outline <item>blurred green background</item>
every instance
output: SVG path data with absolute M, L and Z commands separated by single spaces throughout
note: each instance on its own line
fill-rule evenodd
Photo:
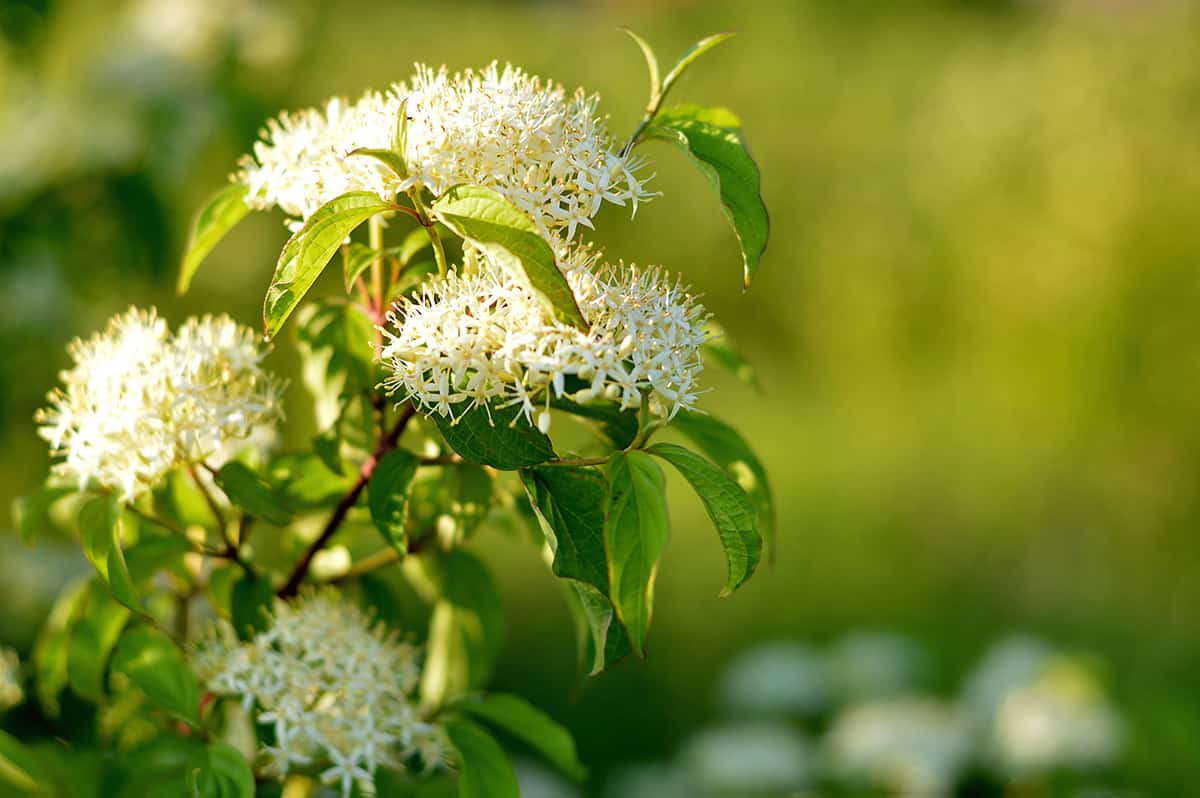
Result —
M 131 303 L 156 304 L 170 320 L 221 309 L 252 325 L 285 230 L 278 216 L 253 215 L 215 251 L 184 300 L 173 295 L 174 272 L 194 209 L 229 173 L 268 115 L 405 78 L 415 60 L 464 68 L 499 59 L 602 95 L 615 132 L 631 130 L 646 99 L 645 65 L 618 25 L 638 29 L 666 60 L 704 34 L 727 29 L 742 34 L 698 63 L 672 99 L 727 105 L 742 116 L 774 224 L 771 245 L 752 290 L 742 293 L 736 244 L 702 178 L 672 149 L 650 144 L 662 196 L 629 218 L 606 210 L 596 239 L 614 255 L 684 273 L 759 369 L 762 395 L 714 371 L 704 405 L 734 422 L 757 447 L 774 478 L 781 528 L 778 561 L 731 599 L 718 600 L 724 564 L 698 502 L 673 485 L 675 531 L 660 576 L 650 658 L 578 685 L 570 618 L 535 549 L 498 534 L 478 542 L 496 567 L 508 605 L 509 638 L 495 684 L 528 696 L 571 725 L 599 782 L 613 766 L 666 755 L 713 713 L 713 680 L 730 656 L 759 639 L 792 638 L 821 643 L 855 626 L 907 632 L 935 651 L 940 681 L 951 685 L 994 637 L 1020 629 L 1099 655 L 1131 732 L 1115 783 L 1156 790 L 1198 783 L 1200 756 L 1200 347 L 1200 13 L 1189 3 L 779 0 L 749 2 L 295 3 L 3 0 L 0 14 L 0 498 L 7 500 L 39 484 L 49 463 L 30 419 L 67 359 L 62 345 Z M 0 541 L 0 640 L 26 652 L 55 589 L 84 566 L 49 540 L 30 552 L 8 536 Z M 297 385 L 288 430 L 298 441 L 313 432 Z M 295 353 L 285 339 L 271 358 L 280 371 L 295 371 Z

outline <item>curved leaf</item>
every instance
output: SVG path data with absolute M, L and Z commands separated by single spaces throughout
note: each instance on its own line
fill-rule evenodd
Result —
M 465 700 L 459 704 L 457 708 L 509 733 L 540 753 L 549 762 L 574 780 L 581 781 L 586 777 L 586 770 L 579 760 L 575 742 L 568 730 L 545 713 L 522 698 L 509 694 L 491 694 L 481 698 Z
M 709 50 L 736 35 L 730 32 L 725 32 L 709 36 L 697 42 L 685 52 L 667 74 L 662 83 L 662 91 L 663 97 L 692 63 Z
M 178 276 L 177 289 L 180 294 L 186 293 L 195 274 L 202 262 L 216 245 L 251 210 L 246 201 L 249 188 L 239 183 L 233 183 L 211 195 L 193 220 L 188 243 Z
M 691 156 L 709 182 L 719 193 L 725 213 L 738 237 L 744 263 L 744 285 L 749 286 L 767 245 L 769 230 L 769 218 L 761 195 L 759 170 L 747 151 L 738 118 L 727 109 L 685 105 L 664 109 L 646 130 L 644 135 L 673 142 Z
M 92 499 L 81 509 L 78 520 L 85 554 L 95 567 L 101 578 L 108 586 L 117 600 L 131 609 L 140 610 L 141 606 L 124 555 L 121 538 L 121 505 L 115 497 L 104 496 Z
M 190 793 L 195 798 L 253 798 L 255 794 L 255 779 L 250 765 L 239 751 L 226 743 L 215 742 L 208 745 L 192 759 L 188 766 L 187 782 Z
M 368 505 L 372 519 L 383 537 L 403 556 L 407 553 L 407 540 L 406 525 L 408 492 L 416 472 L 418 461 L 414 455 L 403 449 L 395 449 L 384 456 L 379 462 L 368 483 Z
M 445 724 L 446 732 L 461 758 L 461 768 L 458 786 L 458 798 L 521 798 L 515 774 L 507 755 L 493 737 L 478 725 L 468 721 L 452 720 Z
M 153 703 L 196 728 L 200 728 L 200 686 L 182 653 L 172 641 L 160 632 L 144 626 L 139 626 L 126 630 L 121 637 L 112 659 L 112 671 L 125 674 Z
M 675 444 L 661 443 L 649 447 L 646 451 L 671 463 L 687 480 L 701 499 L 719 534 L 727 561 L 728 579 L 722 595 L 730 594 L 752 575 L 758 564 L 763 544 L 756 520 L 756 510 L 740 486 L 720 468 L 701 456 Z
M 646 636 L 651 622 L 655 581 L 658 563 L 670 535 L 665 493 L 665 481 L 661 468 L 644 451 L 617 452 L 610 461 L 608 472 L 610 489 L 605 511 L 604 539 L 607 556 L 613 605 L 627 632 L 634 651 L 644 658 Z
M 528 287 L 559 320 L 586 330 L 587 325 L 569 285 L 557 266 L 554 253 L 529 216 L 496 191 L 480 186 L 460 185 L 451 188 L 434 202 L 431 209 L 433 216 L 456 234 L 482 251 L 499 267 L 506 270 Z

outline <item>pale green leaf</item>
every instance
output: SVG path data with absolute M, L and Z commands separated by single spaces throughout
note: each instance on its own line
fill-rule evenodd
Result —
M 269 484 L 240 461 L 232 460 L 224 465 L 216 474 L 215 481 L 232 503 L 250 515 L 276 526 L 284 526 L 291 521 L 291 513 Z
M 84 552 L 116 599 L 131 609 L 140 610 L 141 605 L 126 562 L 122 546 L 122 511 L 120 503 L 115 497 L 104 496 L 92 499 L 81 509 L 78 520 Z
M 251 209 L 246 202 L 248 190 L 244 184 L 234 182 L 209 197 L 193 221 L 188 243 L 178 276 L 177 290 L 181 294 L 186 293 L 195 274 L 202 262 L 216 245 Z
M 653 50 L 647 41 L 631 29 L 623 27 L 619 29 L 627 35 L 637 44 L 643 55 L 647 65 L 649 75 L 651 104 L 658 98 L 662 96 L 662 85 L 659 65 Z
M 529 216 L 496 191 L 481 186 L 461 185 L 451 188 L 434 202 L 431 209 L 433 216 L 457 235 L 483 251 L 496 266 L 505 270 L 531 290 L 554 316 L 564 322 L 586 330 L 587 325 L 571 289 L 556 263 L 554 252 Z
M 662 95 L 665 96 L 690 65 L 706 52 L 721 43 L 733 37 L 735 34 L 727 32 L 709 36 L 699 41 L 686 51 L 671 69 L 662 82 Z
M 32 652 L 31 660 L 34 672 L 36 695 L 41 706 L 48 716 L 57 717 L 60 712 L 59 696 L 68 683 L 68 647 L 72 626 L 87 605 L 89 593 L 92 589 L 98 589 L 93 578 L 89 577 L 72 583 L 60 592 L 40 630 Z

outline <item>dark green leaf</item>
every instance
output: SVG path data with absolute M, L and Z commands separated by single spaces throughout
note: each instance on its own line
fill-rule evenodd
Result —
M 200 687 L 183 654 L 173 642 L 160 632 L 145 626 L 134 626 L 122 634 L 112 659 L 112 670 L 126 675 L 134 685 L 141 689 L 154 704 L 196 728 L 200 728 Z
M 464 412 L 455 420 L 436 414 L 432 418 L 450 446 L 464 458 L 503 470 L 512 470 L 545 462 L 555 456 L 550 439 L 535 428 L 524 418 L 519 404 L 501 408 L 475 407 Z
M 16 795 L 35 795 L 52 796 L 57 794 L 53 771 L 50 766 L 39 753 L 0 729 L 0 785 L 7 784 L 17 791 Z
M 375 525 L 385 539 L 402 555 L 407 553 L 406 516 L 408 492 L 416 472 L 418 461 L 416 457 L 404 449 L 396 449 L 385 455 L 378 463 L 368 485 L 368 506 Z
M 107 590 L 92 582 L 87 593 L 85 603 L 77 620 L 71 627 L 67 647 L 67 670 L 69 684 L 74 692 L 93 703 L 103 703 L 105 695 L 105 680 L 110 654 L 131 614 L 127 608 L 114 600 Z
M 249 764 L 239 751 L 226 743 L 214 742 L 205 747 L 188 765 L 187 784 L 192 798 L 255 798 L 255 782 L 253 772 Z
M 758 524 L 769 554 L 773 553 L 775 542 L 775 509 L 772 493 L 765 468 L 739 433 L 727 424 L 710 415 L 691 412 L 680 412 L 672 421 L 669 427 L 678 431 L 691 440 L 699 450 L 729 474 L 745 492 L 756 508 Z
M 116 599 L 131 609 L 140 610 L 141 606 L 124 557 L 121 538 L 121 506 L 116 497 L 105 497 L 92 498 L 80 511 L 79 523 L 84 552 Z
M 461 758 L 461 767 L 458 792 L 459 798 L 520 798 L 520 792 L 512 766 L 503 750 L 491 735 L 475 723 L 454 719 L 446 724 L 446 732 Z
M 263 576 L 246 574 L 233 586 L 231 598 L 231 613 L 234 629 L 240 639 L 247 640 L 268 627 L 274 604 L 274 593 L 270 580 Z
M 47 519 L 50 510 L 56 502 L 75 491 L 73 487 L 45 485 L 27 496 L 16 498 L 13 502 L 13 522 L 23 541 L 27 544 L 31 543 L 36 533 L 42 529 Z
M 216 475 L 216 482 L 233 504 L 239 507 L 249 514 L 276 526 L 284 526 L 290 522 L 291 514 L 280 498 L 276 495 L 271 486 L 240 461 L 232 460 L 224 465 Z
M 462 185 L 453 187 L 433 203 L 432 215 L 456 234 L 484 252 L 492 262 L 526 285 L 559 320 L 585 329 L 587 325 L 569 285 L 557 266 L 554 252 L 529 216 L 496 191 L 479 186 Z
M 644 135 L 673 142 L 688 153 L 720 196 L 725 213 L 738 237 L 744 262 L 744 284 L 748 287 L 766 248 L 769 231 L 769 217 L 761 196 L 759 170 L 747 151 L 738 118 L 726 109 L 686 105 L 663 109 Z
M 31 659 L 34 671 L 36 692 L 40 704 L 48 716 L 57 717 L 60 711 L 58 697 L 68 683 L 68 649 L 71 627 L 87 605 L 88 594 L 94 585 L 94 580 L 90 578 L 72 583 L 60 593 L 40 631 L 34 646 Z
M 482 561 L 461 548 L 444 553 L 432 553 L 410 558 L 410 572 L 415 572 L 424 583 L 425 592 L 434 602 L 422 679 L 422 698 L 429 703 L 438 705 L 479 687 L 486 682 L 503 640 L 504 620 L 501 602 L 494 580 Z
M 762 539 L 758 529 L 756 509 L 740 486 L 724 471 L 703 457 L 676 444 L 660 443 L 649 447 L 646 451 L 671 463 L 688 481 L 702 501 L 719 534 L 727 561 L 728 579 L 722 595 L 731 593 L 753 574 L 758 564 L 762 548 Z
M 664 96 L 692 63 L 710 49 L 734 36 L 734 33 L 721 33 L 704 38 L 692 46 L 675 64 L 662 81 L 662 91 Z
M 507 694 L 492 694 L 482 698 L 464 700 L 457 708 L 509 733 L 540 753 L 549 762 L 574 780 L 581 781 L 586 777 L 586 770 L 579 760 L 575 742 L 568 730 L 545 713 L 518 696 Z
M 371 217 L 395 207 L 372 192 L 350 192 L 330 201 L 313 213 L 302 229 L 288 241 L 280 257 L 264 303 L 264 327 L 268 339 L 275 336 L 346 238 L 357 227 Z
M 610 460 L 608 474 L 610 488 L 605 510 L 604 538 L 609 568 L 611 596 L 614 607 L 628 634 L 634 651 L 640 656 L 645 656 L 645 641 L 652 617 L 654 586 L 659 559 L 670 535 L 665 494 L 665 481 L 661 469 L 648 454 L 636 451 L 618 452 Z
M 312 443 L 314 452 L 321 461 L 325 465 L 333 472 L 339 475 L 345 475 L 345 466 L 341 458 L 341 439 L 337 431 L 337 423 L 332 429 L 315 437 Z
M 185 294 L 197 269 L 213 248 L 250 210 L 246 202 L 248 188 L 239 182 L 227 186 L 210 197 L 194 219 L 188 243 L 178 276 L 177 291 Z

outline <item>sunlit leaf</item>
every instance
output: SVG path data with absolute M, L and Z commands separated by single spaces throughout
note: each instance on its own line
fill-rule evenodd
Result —
M 114 497 L 105 496 L 92 499 L 81 509 L 78 520 L 85 554 L 95 567 L 101 578 L 109 587 L 116 599 L 131 609 L 140 610 L 141 605 L 125 559 L 121 541 L 122 511 L 119 501 Z
M 112 670 L 126 675 L 134 685 L 141 689 L 154 704 L 196 728 L 200 728 L 200 686 L 181 650 L 168 638 L 160 632 L 145 626 L 136 626 L 126 630 L 121 636 L 112 660 Z
M 194 275 L 203 261 L 215 246 L 251 209 L 246 202 L 248 190 L 244 184 L 233 183 L 213 194 L 202 207 L 194 219 L 184 257 L 179 271 L 177 289 L 180 294 L 186 293 Z

